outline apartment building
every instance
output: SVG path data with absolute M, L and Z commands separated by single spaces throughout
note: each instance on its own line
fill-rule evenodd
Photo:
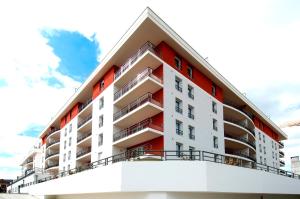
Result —
M 253 173 L 253 168 L 265 171 L 272 171 L 272 176 L 267 176 L 265 181 L 276 178 L 292 181 L 297 186 L 299 176 L 287 173 L 279 168 L 285 164 L 280 158 L 284 157 L 282 140 L 286 140 L 288 136 L 198 54 L 152 11 L 147 8 L 134 24 L 73 96 L 51 121 L 49 125 L 39 134 L 41 142 L 38 153 L 31 153 L 22 164 L 25 170 L 39 168 L 46 179 L 42 181 L 40 175 L 30 183 L 16 181 L 11 187 L 11 192 L 23 192 L 34 193 L 38 195 L 53 195 L 82 193 L 93 193 L 93 185 L 86 185 L 90 188 L 79 187 L 73 192 L 68 192 L 68 188 L 60 191 L 50 188 L 54 181 L 61 180 L 62 186 L 69 177 L 94 181 L 90 169 L 98 165 L 113 163 L 110 168 L 97 168 L 102 176 L 106 176 L 115 165 L 131 165 L 130 169 L 140 169 L 136 165 L 144 166 L 151 173 L 151 168 L 162 168 L 161 172 L 170 172 L 176 169 L 185 170 L 186 166 L 192 170 L 188 172 L 198 172 L 199 167 L 194 165 L 196 161 L 211 158 L 207 166 L 215 169 L 221 165 L 215 163 L 223 163 L 220 171 L 224 171 L 223 176 L 227 175 L 226 169 L 239 173 L 241 168 L 250 181 L 260 180 L 250 176 L 264 176 L 265 172 L 254 170 L 262 173 Z M 226 192 L 279 194 L 294 194 L 299 193 L 291 185 L 288 189 L 284 186 L 273 192 L 267 184 L 266 191 L 259 189 L 226 189 Z M 168 190 L 193 190 L 183 185 L 179 187 L 174 186 Z M 95 187 L 97 193 L 104 192 L 112 192 L 111 187 L 106 190 Z M 169 191 L 149 186 L 146 190 L 159 191 Z M 156 161 L 168 159 L 179 160 L 174 163 L 162 163 L 167 161 Z M 212 189 L 206 192 L 225 192 Z M 141 154 L 145 161 L 133 161 L 141 158 Z M 35 164 L 28 164 L 36 158 Z M 231 167 L 237 165 L 246 168 Z M 168 187 L 174 184 L 169 181 Z M 165 178 L 161 183 L 167 183 Z M 28 176 L 25 171 L 24 177 Z M 161 167 L 156 166 L 161 163 Z M 134 188 L 129 191 L 134 192 Z

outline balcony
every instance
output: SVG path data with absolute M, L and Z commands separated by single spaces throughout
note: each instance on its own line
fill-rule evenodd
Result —
M 24 165 L 28 164 L 32 164 L 33 163 L 33 159 L 27 159 L 24 163 Z
M 146 68 L 143 72 L 139 73 L 135 78 L 130 81 L 124 86 L 114 94 L 115 105 L 120 106 L 124 106 L 130 102 L 137 98 L 143 93 L 154 93 L 162 88 L 163 88 L 162 80 L 153 74 L 151 68 Z
M 244 152 L 240 151 L 233 150 L 225 148 L 225 154 L 230 156 L 233 157 L 244 159 L 244 160 L 256 162 L 256 157 L 253 155 L 248 154 Z
M 237 137 L 227 134 L 225 134 L 225 138 L 229 138 L 237 141 L 242 142 L 245 144 L 249 145 L 250 146 L 255 150 L 256 148 L 255 142 L 254 141 L 250 141 L 247 139 L 243 137 Z
M 91 154 L 91 147 L 89 147 L 81 149 L 76 153 L 76 157 L 79 162 L 79 160 L 82 161 L 90 161 L 91 156 L 90 152 Z
M 283 151 L 279 150 L 279 156 L 280 158 L 284 158 L 285 155 Z
M 90 132 L 83 134 L 79 135 L 77 138 L 77 143 L 80 143 L 81 141 L 86 139 L 87 138 L 91 137 L 92 133 L 91 130 Z
M 84 103 L 79 106 L 79 110 L 78 111 L 79 113 L 84 110 L 87 106 L 91 104 L 92 100 L 92 98 L 89 99 Z
M 225 104 L 223 105 L 224 115 L 224 120 L 238 125 L 243 128 L 247 129 L 254 137 L 255 139 L 255 134 L 254 130 L 255 128 L 254 124 L 252 120 L 247 114 L 236 108 L 232 106 Z
M 51 130 L 47 135 L 47 139 L 51 137 L 51 136 L 57 134 L 55 133 L 60 133 L 60 129 L 59 128 L 55 128 Z
M 91 112 L 90 114 L 85 117 L 85 118 L 78 121 L 78 125 L 77 128 L 78 126 L 78 131 L 83 130 L 88 126 L 91 128 L 92 116 Z
M 163 111 L 162 104 L 154 99 L 153 98 L 151 93 L 147 93 L 120 110 L 114 114 L 114 125 L 116 125 L 122 128 L 128 127 L 133 125 L 137 123 L 142 120 L 144 120 L 153 116 Z
M 57 162 L 58 163 L 54 163 L 46 164 L 45 169 L 46 170 L 54 169 L 58 169 L 59 163 Z
M 158 57 L 158 53 L 155 50 L 155 46 L 150 42 L 146 42 L 134 55 L 127 59 L 127 60 L 120 68 L 115 74 L 115 84 L 118 85 L 123 84 L 133 78 L 138 72 L 138 71 L 142 71 L 146 67 L 144 66 L 149 66 L 153 69 L 154 69 L 163 63 L 161 61 Z
M 45 157 L 45 160 L 53 158 L 57 158 L 58 160 L 59 156 L 59 151 L 57 151 L 55 152 L 47 153 Z
M 161 136 L 163 135 L 163 128 L 164 127 L 153 124 L 151 118 L 149 118 L 132 126 L 128 128 L 122 130 L 114 134 L 113 139 L 115 147 L 116 146 L 128 148 L 129 147 L 145 142 Z
M 282 160 L 280 160 L 280 167 L 284 167 L 285 166 L 285 162 Z
M 46 149 L 48 149 L 50 147 L 58 147 L 59 149 L 59 146 L 60 140 L 52 140 L 47 143 L 46 144 Z
M 284 143 L 281 141 L 278 142 L 279 146 L 280 149 L 284 148 Z

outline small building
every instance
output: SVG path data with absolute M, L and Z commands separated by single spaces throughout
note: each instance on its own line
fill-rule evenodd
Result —
M 6 193 L 7 191 L 7 187 L 11 184 L 13 180 L 4 179 L 0 179 L 0 193 Z
M 296 174 L 300 174 L 300 163 L 299 156 L 295 156 L 291 157 L 291 168 L 292 172 Z

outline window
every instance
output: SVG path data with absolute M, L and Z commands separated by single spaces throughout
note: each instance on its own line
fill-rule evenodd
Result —
M 195 140 L 195 128 L 194 127 L 189 125 L 188 127 L 189 131 L 189 137 L 191 140 Z
M 178 142 L 176 142 L 176 152 L 178 157 L 181 157 L 182 156 L 181 152 L 183 148 L 183 144 Z
M 190 66 L 188 66 L 187 71 L 189 78 L 191 78 L 192 80 L 193 76 L 193 68 Z
M 100 84 L 100 89 L 103 90 L 104 88 L 104 83 L 105 85 L 104 80 L 102 80 Z
M 259 146 L 259 151 L 262 152 L 262 148 L 260 143 Z
M 98 161 L 101 160 L 102 152 L 99 152 L 98 155 Z
M 69 146 L 71 146 L 72 138 L 73 137 L 69 137 Z
M 266 160 L 266 158 L 264 158 L 264 164 L 267 165 Z
M 176 121 L 176 134 L 181 135 L 183 135 L 182 125 L 183 127 L 183 125 L 181 121 L 177 120 Z
M 214 136 L 213 137 L 213 145 L 216 150 L 218 147 L 218 137 Z
M 182 65 L 181 60 L 178 56 L 175 56 L 174 61 L 175 61 L 175 65 L 178 70 L 181 70 L 182 69 Z
M 64 134 L 66 137 L 67 133 L 67 126 L 65 129 L 65 134 Z
M 188 85 L 188 97 L 192 99 L 194 99 L 194 88 L 192 86 Z
M 218 126 L 217 121 L 216 119 L 213 119 L 213 128 L 216 132 L 218 130 Z
M 272 151 L 272 157 L 274 160 L 274 151 Z
M 68 170 L 70 170 L 70 164 L 68 164 Z
M 277 160 L 277 153 L 275 153 L 275 160 Z
M 98 135 L 98 146 L 102 146 L 103 144 L 103 133 L 102 133 Z
M 73 132 L 72 131 L 72 122 L 69 126 L 69 133 Z
M 68 160 L 72 159 L 71 158 L 71 151 L 68 151 Z
M 275 144 L 275 150 L 277 150 L 277 144 L 275 142 L 274 146 Z
M 64 144 L 64 149 L 66 149 L 66 143 L 67 145 L 66 141 L 67 142 L 65 139 Z
M 263 163 L 262 158 L 262 156 L 260 156 L 260 163 L 262 164 Z
M 175 86 L 176 90 L 180 91 L 181 93 L 182 91 L 182 80 L 176 76 L 175 79 Z
M 259 140 L 261 140 L 261 133 L 259 131 Z
M 263 141 L 265 144 L 265 135 L 263 133 Z
M 182 100 L 181 100 L 177 98 L 175 100 L 175 108 L 176 112 L 181 113 L 181 115 L 183 111 L 182 110 Z
M 66 153 L 64 153 L 63 160 L 64 163 L 66 160 Z
M 99 116 L 99 127 L 100 129 L 103 125 L 103 115 Z
M 194 107 L 190 105 L 188 105 L 188 117 L 192 119 L 194 119 Z
M 266 154 L 266 147 L 264 145 L 263 150 L 264 148 L 264 154 Z
M 190 159 L 189 157 L 190 160 L 195 160 L 195 154 L 194 156 L 195 147 L 189 146 Z
M 63 168 L 63 173 L 65 170 L 65 165 Z
M 103 97 L 99 99 L 99 110 L 101 110 L 103 108 L 104 104 L 104 98 Z
M 212 96 L 216 96 L 216 85 L 214 83 L 212 86 Z
M 272 139 L 272 148 L 274 148 L 274 143 Z
M 217 103 L 214 101 L 212 101 L 212 111 L 217 114 Z

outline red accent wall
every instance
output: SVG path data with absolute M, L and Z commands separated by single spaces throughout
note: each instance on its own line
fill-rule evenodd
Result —
M 153 74 L 159 78 L 163 81 L 163 65 L 160 65 L 159 67 L 154 70 L 153 69 Z
M 46 134 L 43 138 L 42 136 L 42 144 L 43 146 L 46 142 L 46 136 L 47 138 Z
M 213 82 L 200 71 L 189 63 L 188 62 L 187 60 L 182 57 L 173 49 L 167 44 L 163 41 L 156 48 L 156 49 L 160 55 L 161 58 L 168 64 L 187 78 L 189 79 L 201 88 L 207 92 L 207 93 L 212 94 L 212 90 Z M 215 98 L 222 102 L 223 102 L 223 92 L 221 88 L 217 86 L 216 90 L 216 94 Z M 181 58 L 182 68 L 180 71 L 175 65 L 175 56 L 177 56 Z M 193 69 L 193 78 L 188 77 L 188 66 L 192 67 Z
M 113 83 L 114 79 L 114 75 L 117 68 L 116 66 L 113 66 L 104 74 L 103 78 L 100 79 L 93 87 L 93 91 L 92 98 L 93 100 L 103 92 L 109 85 Z M 104 87 L 101 89 L 100 85 L 103 80 L 104 80 Z
M 275 132 L 267 125 L 260 120 L 259 118 L 255 117 L 254 117 L 253 121 L 256 127 L 265 133 L 270 137 L 276 141 L 278 142 L 279 140 L 279 135 Z
M 77 113 L 78 115 L 80 103 L 77 103 L 77 104 L 73 106 L 71 110 L 65 115 L 61 118 L 60 127 L 61 128 L 62 128 L 75 117 L 76 117 Z
M 164 123 L 163 112 L 160 113 L 156 115 L 151 118 L 152 120 L 152 124 L 156 126 L 161 127 L 162 132 L 163 131 Z
M 163 107 L 163 89 L 160 89 L 160 90 L 152 94 L 152 98 L 157 101 L 161 103 Z

